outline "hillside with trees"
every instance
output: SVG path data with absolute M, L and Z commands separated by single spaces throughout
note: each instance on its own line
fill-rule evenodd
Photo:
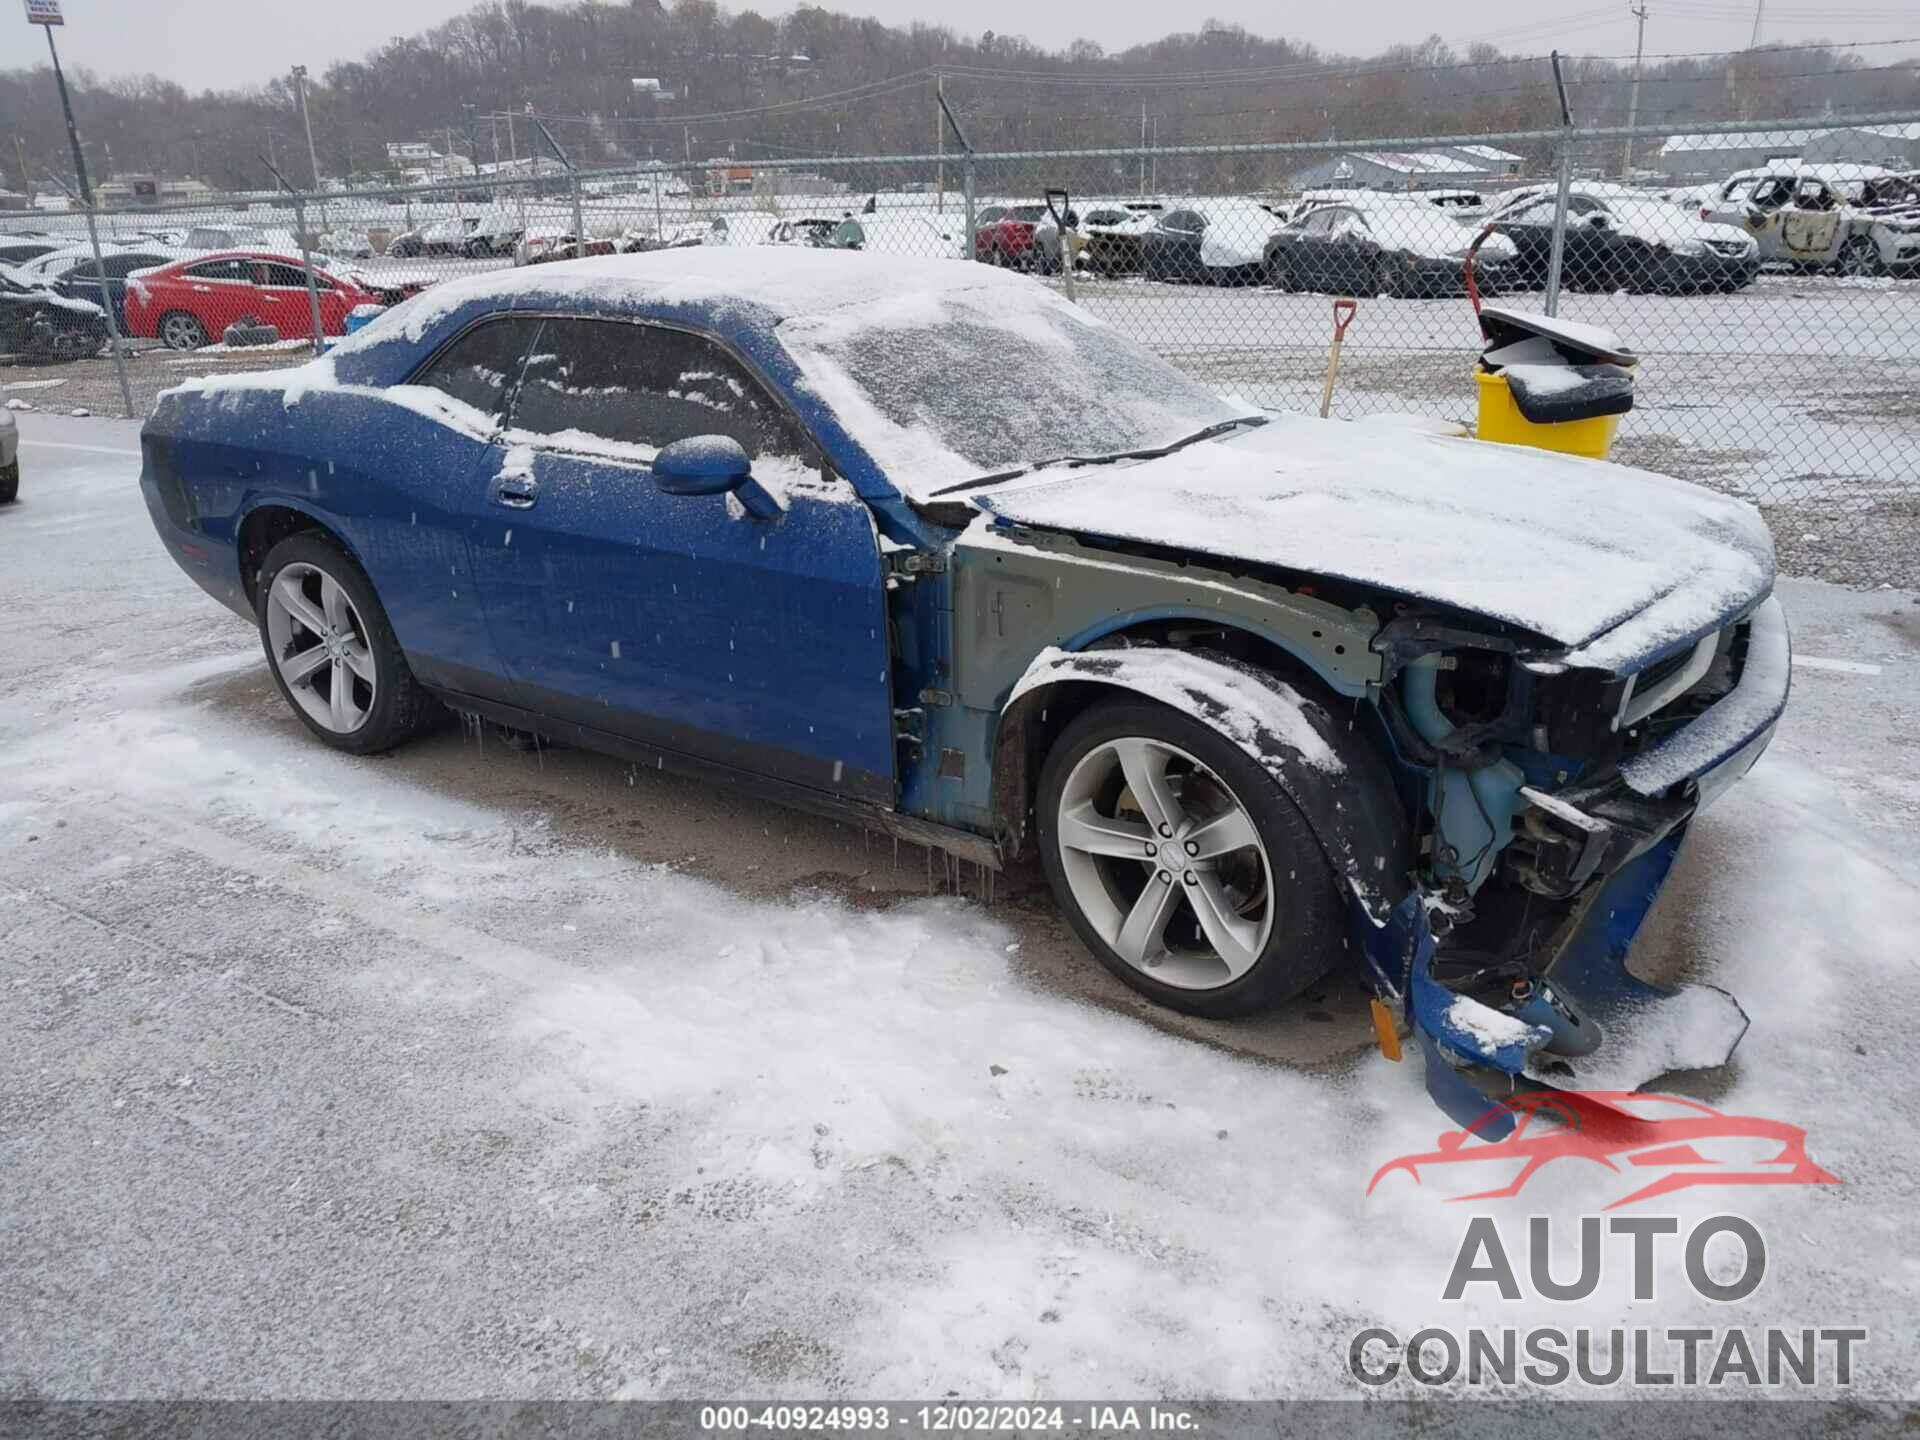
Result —
M 329 68 L 310 82 L 313 128 L 323 176 L 387 179 L 386 144 L 419 139 L 486 161 L 529 153 L 524 114 L 532 106 L 583 167 L 730 154 L 744 158 L 847 154 L 925 154 L 936 146 L 936 76 L 979 150 L 1136 145 L 1144 126 L 1161 147 L 1192 142 L 1383 137 L 1543 128 L 1557 119 L 1546 60 L 1478 45 L 1461 54 L 1435 38 L 1355 59 L 1216 23 L 1109 55 L 1092 39 L 1050 52 L 1012 35 L 962 36 L 943 26 L 894 27 L 806 5 L 779 20 L 698 0 L 552 4 L 489 0 L 452 21 Z M 296 184 L 312 181 L 290 82 L 194 94 L 157 76 L 101 77 L 80 71 L 70 79 L 94 171 L 194 175 L 221 189 L 265 184 L 261 155 L 272 154 Z M 1920 102 L 1920 70 L 1887 48 L 1798 48 L 1648 60 L 1640 107 L 1643 123 L 1680 129 L 1695 122 L 1871 112 Z M 47 172 L 70 178 L 67 146 L 49 68 L 0 71 L 0 169 L 17 188 L 22 154 L 41 189 Z M 1575 57 L 1568 66 L 1576 114 L 1586 124 L 1625 121 L 1631 57 Z M 636 77 L 660 81 L 671 101 L 634 86 Z

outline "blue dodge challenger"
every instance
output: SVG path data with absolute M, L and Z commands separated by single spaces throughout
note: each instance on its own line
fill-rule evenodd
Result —
M 444 707 L 874 826 L 994 869 L 1038 859 L 1071 926 L 1101 963 L 1159 1004 L 1224 1017 L 1287 1001 L 1345 964 L 1370 986 L 1383 1050 L 1412 1034 L 1441 1107 L 1466 1122 L 1518 1087 L 1631 1082 L 1621 1067 L 1720 1063 L 1747 1023 L 1732 998 L 1702 986 L 1672 993 L 1629 974 L 1626 955 L 1697 811 L 1755 761 L 1784 709 L 1790 665 L 1768 533 L 1747 504 L 1626 467 L 1393 427 L 1268 414 L 1213 391 L 1032 280 L 960 261 L 714 249 L 585 260 L 449 282 L 409 301 L 303 368 L 196 381 L 164 394 L 143 433 L 143 490 L 161 539 L 195 582 L 256 625 L 280 692 L 320 742 L 357 754 L 399 745 Z M 1604 1043 L 1660 1007 L 1680 1012 L 1642 1045 Z

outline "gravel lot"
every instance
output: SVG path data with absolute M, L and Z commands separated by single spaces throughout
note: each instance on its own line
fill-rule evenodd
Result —
M 1437 1299 L 1468 1214 L 1411 1185 L 1364 1193 L 1372 1169 L 1444 1129 L 1413 1068 L 1373 1055 L 1357 998 L 1338 986 L 1270 1020 L 1207 1027 L 1144 1011 L 1070 941 L 1042 896 L 930 898 L 922 853 L 578 752 L 518 753 L 449 730 L 391 757 L 354 761 L 314 745 L 277 700 L 249 629 L 201 595 L 159 550 L 139 497 L 133 425 L 23 414 L 23 499 L 0 524 L 0 1397 L 1355 1395 L 1345 1350 L 1360 1325 L 1573 1323 L 1565 1305 Z M 1912 1087 L 1920 898 L 1920 608 L 1910 593 L 1783 584 L 1802 659 L 1784 731 L 1754 774 L 1701 821 L 1646 943 L 1642 966 L 1725 984 L 1754 1020 L 1726 1070 L 1677 1082 L 1724 1110 L 1796 1122 L 1839 1187 L 1675 1194 L 1649 1208 L 1684 1220 L 1733 1207 L 1763 1228 L 1772 1256 L 1765 1286 L 1730 1318 L 1662 1274 L 1656 1302 L 1635 1304 L 1616 1265 L 1580 1323 L 1869 1325 L 1856 1394 L 1910 1401 L 1920 1381 Z M 1553 1171 L 1492 1213 L 1518 1255 L 1530 1212 L 1566 1222 L 1598 1205 L 1591 1175 Z

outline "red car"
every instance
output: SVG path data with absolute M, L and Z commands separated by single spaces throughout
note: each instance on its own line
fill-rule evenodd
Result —
M 974 238 L 975 260 L 1025 269 L 1039 258 L 1034 252 L 1035 229 L 1050 214 L 1045 204 L 1021 204 L 1008 207 L 998 215 L 978 225 Z
M 312 338 L 313 330 L 305 267 L 300 258 L 268 252 L 236 251 L 209 254 L 134 273 L 126 282 L 125 327 L 131 337 L 160 339 L 173 349 L 190 350 L 220 339 L 229 325 L 242 321 L 274 326 L 284 338 Z M 393 304 L 423 287 L 417 282 L 378 287 L 361 277 L 314 268 L 323 335 L 344 335 L 347 314 L 357 306 Z

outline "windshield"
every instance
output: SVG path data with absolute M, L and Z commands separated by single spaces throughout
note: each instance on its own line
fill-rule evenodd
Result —
M 903 493 L 921 499 L 946 486 L 1064 455 L 1103 455 L 1164 445 L 1248 413 L 1064 299 L 1038 291 L 1013 293 L 998 287 L 905 295 L 787 320 L 777 332 L 812 387 Z

